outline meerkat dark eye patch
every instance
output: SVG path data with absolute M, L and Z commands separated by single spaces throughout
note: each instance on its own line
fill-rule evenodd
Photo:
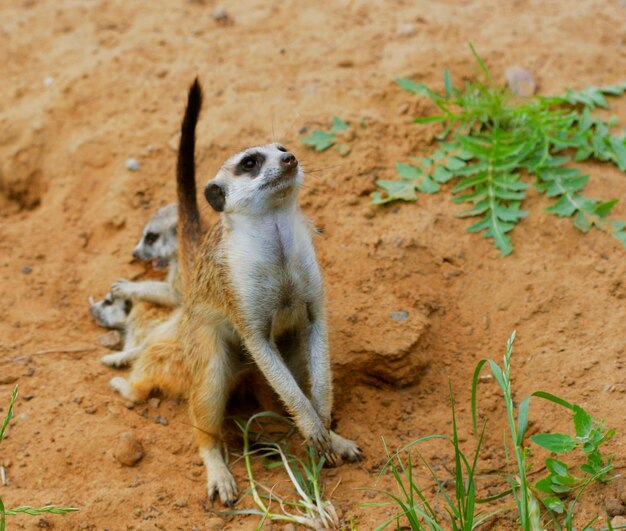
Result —
M 125 300 L 124 310 L 127 316 L 129 314 L 132 309 L 133 304 L 131 300 L 130 299 L 126 299 L 128 300 Z
M 257 177 L 263 165 L 265 158 L 261 153 L 252 153 L 243 157 L 237 165 L 234 172 L 237 176 L 246 174 L 253 178 Z
M 279 151 L 283 152 L 287 152 L 287 150 L 284 146 L 280 145 L 277 145 L 276 147 Z
M 225 191 L 223 187 L 217 184 L 213 183 L 206 186 L 204 191 L 204 195 L 207 201 L 212 208 L 217 212 L 223 212 L 225 205 Z
M 158 239 L 159 237 L 159 233 L 149 232 L 145 235 L 144 240 L 147 245 L 151 245 L 155 243 Z

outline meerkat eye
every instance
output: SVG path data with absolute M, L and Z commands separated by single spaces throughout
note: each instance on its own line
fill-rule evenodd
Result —
M 144 238 L 145 242 L 147 245 L 151 245 L 155 243 L 158 239 L 160 234 L 152 232 L 148 232 L 145 236 Z
M 279 151 L 283 152 L 287 152 L 287 150 L 284 146 L 280 145 L 278 145 L 276 146 Z
M 257 158 L 253 156 L 249 156 L 251 157 L 245 157 L 240 163 L 241 168 L 246 171 L 251 171 L 257 166 L 258 162 Z
M 102 303 L 104 307 L 105 306 L 110 306 L 112 303 L 112 301 L 108 299 L 104 299 Z
M 260 153 L 256 152 L 257 153 L 251 153 L 245 156 L 240 160 L 235 169 L 235 175 L 239 175 L 246 174 L 253 178 L 257 176 L 260 172 L 265 159 L 264 155 Z

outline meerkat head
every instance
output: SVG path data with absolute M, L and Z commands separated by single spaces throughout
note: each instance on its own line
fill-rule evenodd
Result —
M 168 204 L 158 210 L 146 224 L 143 230 L 142 237 L 132 253 L 133 257 L 139 260 L 146 261 L 150 260 L 155 269 L 162 269 L 166 267 L 171 259 L 177 255 L 178 244 L 176 228 L 178 217 L 176 204 Z
M 246 149 L 229 158 L 222 166 L 215 177 L 209 181 L 204 190 L 205 198 L 215 211 L 228 213 L 262 213 L 266 211 L 294 201 L 303 180 L 303 172 L 295 156 L 280 144 L 275 143 Z
M 100 326 L 112 329 L 124 329 L 126 324 L 127 318 L 132 308 L 132 303 L 131 299 L 115 298 L 109 292 L 102 301 L 95 302 L 93 298 L 89 296 L 90 312 L 95 320 Z

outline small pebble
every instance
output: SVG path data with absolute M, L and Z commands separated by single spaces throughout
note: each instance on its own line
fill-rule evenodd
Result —
M 408 24 L 404 24 L 399 28 L 398 35 L 401 37 L 408 37 L 412 36 L 416 34 L 416 26 L 410 23 L 406 23 Z
M 24 274 L 30 274 L 32 271 L 32 267 L 31 267 L 27 265 L 23 267 L 22 272 Z
M 97 409 L 96 407 L 92 406 L 87 406 L 83 408 L 85 412 L 86 413 L 91 415 L 96 413 Z
M 117 350 L 121 348 L 122 344 L 122 337 L 119 331 L 115 330 L 112 330 L 108 332 L 99 336 L 98 341 L 100 345 L 111 350 Z
M 139 161 L 133 158 L 129 158 L 128 160 L 127 158 L 125 165 L 128 170 L 133 171 L 139 171 L 140 167 L 140 165 Z
M 148 399 L 148 404 L 153 408 L 158 408 L 160 404 L 160 399 L 155 397 Z
M 162 425 L 167 426 L 169 425 L 169 421 L 164 417 L 159 415 L 155 417 L 154 422 Z
M 409 316 L 409 312 L 405 311 L 393 311 L 395 312 L 390 312 L 390 316 L 393 320 L 398 321 L 403 321 L 407 320 Z
M 11 384 L 17 381 L 19 376 L 5 373 L 0 375 L 0 385 L 6 385 Z
M 354 66 L 354 62 L 352 60 L 348 59 L 341 59 L 336 65 L 342 68 L 350 68 Z
M 175 502 L 175 504 L 177 507 L 184 508 L 188 506 L 188 502 L 187 499 L 183 498 L 181 498 Z
M 480 383 L 488 383 L 492 381 L 493 380 L 493 376 L 490 374 L 487 374 L 479 376 L 479 379 L 478 379 Z
M 232 23 L 233 21 L 229 14 L 223 6 L 216 6 L 213 10 L 211 14 L 212 18 L 218 23 L 222 25 L 227 25 Z
M 31 367 L 29 367 L 27 372 L 26 375 L 28 377 L 32 377 L 35 373 L 35 368 Z
M 122 432 L 120 435 L 113 454 L 116 460 L 121 464 L 125 466 L 133 466 L 139 462 L 143 458 L 144 454 L 143 447 L 140 441 L 130 432 Z
M 614 528 L 618 526 L 622 526 L 626 525 L 626 518 L 623 516 L 615 516 L 611 521 L 611 523 Z
M 49 87 L 53 85 L 54 81 L 54 78 L 50 76 L 48 76 L 44 78 L 43 83 L 45 87 Z
M 518 66 L 514 66 L 507 69 L 505 73 L 505 79 L 508 87 L 513 93 L 520 96 L 527 97 L 534 95 L 537 87 L 535 80 L 531 72 L 524 68 Z
M 608 515 L 612 517 L 617 516 L 621 516 L 626 514 L 626 508 L 622 502 L 622 501 L 616 498 L 608 498 L 605 502 L 605 507 Z
M 217 517 L 213 517 L 205 521 L 205 523 L 206 529 L 211 530 L 222 530 L 224 527 L 224 520 L 221 518 Z

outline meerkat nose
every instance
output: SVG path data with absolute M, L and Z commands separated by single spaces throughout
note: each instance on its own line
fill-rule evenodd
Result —
M 294 168 L 298 165 L 298 162 L 295 156 L 291 153 L 288 152 L 281 155 L 280 160 L 282 166 L 289 169 Z
M 137 249 L 135 249 L 132 253 L 133 258 L 137 259 L 138 261 L 140 258 L 139 253 Z

